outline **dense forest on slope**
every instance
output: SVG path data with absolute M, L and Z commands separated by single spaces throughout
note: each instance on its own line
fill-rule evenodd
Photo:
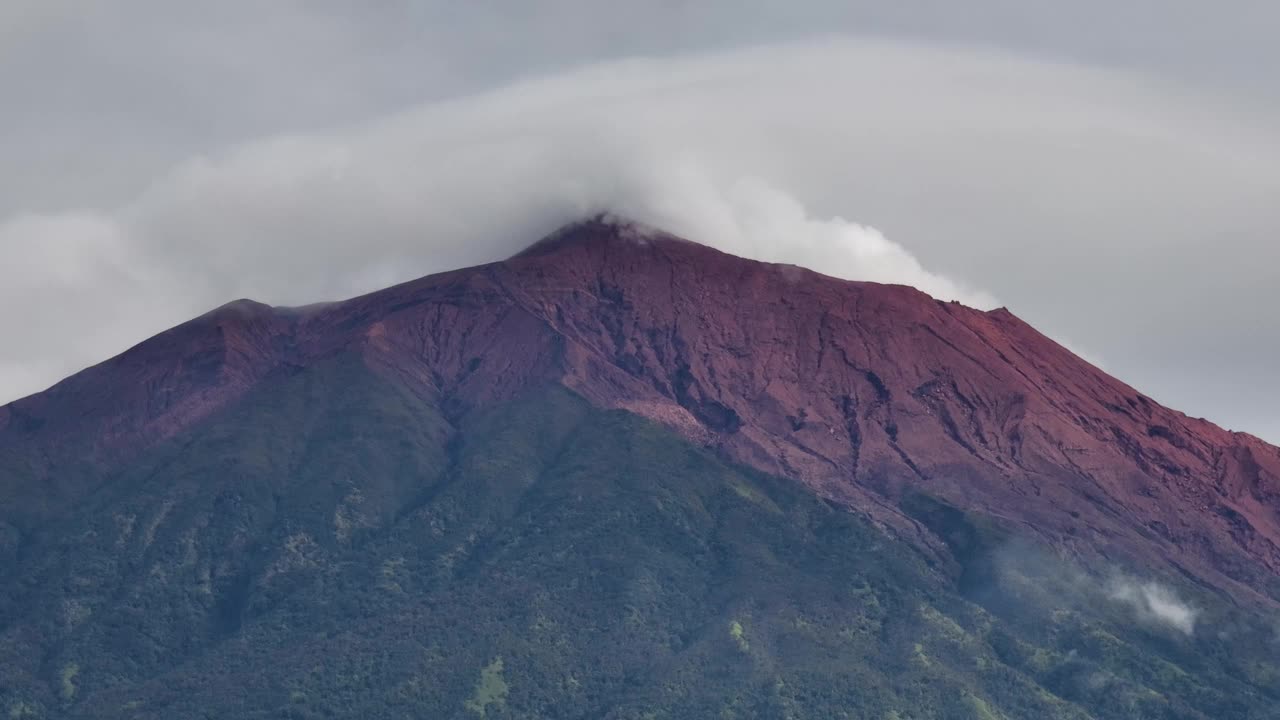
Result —
M 636 414 L 597 408 L 557 385 L 529 391 L 510 401 L 463 415 L 429 402 L 340 354 L 305 368 L 283 370 L 232 407 L 118 465 L 107 478 L 70 463 L 58 475 L 83 494 L 36 493 L 22 443 L 3 448 L 0 517 L 0 713 L 12 718 L 613 718 L 862 718 L 893 719 L 1162 718 L 1259 720 L 1280 717 L 1280 637 L 1265 616 L 1181 577 L 1151 578 L 1149 568 L 1075 564 L 1007 522 L 966 512 L 924 494 L 905 497 L 900 508 L 945 543 L 929 551 L 794 482 L 733 464 Z M 1115 588 L 1157 581 L 1194 613 L 1191 625 L 1164 622 Z

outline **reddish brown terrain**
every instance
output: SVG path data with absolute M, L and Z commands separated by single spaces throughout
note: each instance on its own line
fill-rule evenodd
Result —
M 173 437 L 235 402 L 264 379 L 354 349 L 368 366 L 456 416 L 546 383 L 559 383 L 599 406 L 624 409 L 654 419 L 734 460 L 792 478 L 902 534 L 930 540 L 896 507 L 902 493 L 918 490 L 1018 525 L 1068 551 L 1167 566 L 1240 600 L 1259 601 L 1280 572 L 1280 449 L 1166 408 L 1089 364 L 1002 309 L 986 312 L 936 300 L 909 287 L 836 280 L 802 268 L 749 261 L 667 235 L 643 237 L 604 220 L 571 226 L 507 261 L 435 275 L 341 303 L 287 310 L 240 300 L 179 326 L 40 394 L 0 408 L 0 444 L 39 446 L 50 468 L 84 444 L 104 467 L 160 439 Z M 51 469 L 48 507 L 86 488 L 58 488 Z

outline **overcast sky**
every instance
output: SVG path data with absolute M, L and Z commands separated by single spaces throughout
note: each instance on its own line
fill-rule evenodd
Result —
M 981 307 L 1004 305 L 1115 375 L 1172 407 L 1280 442 L 1280 311 L 1280 97 L 1277 5 L 1261 0 L 1039 0 L 763 2 L 723 0 L 612 4 L 590 0 L 454 2 L 224 2 L 9 0 L 0 4 L 0 368 L 0 403 L 34 391 L 186 318 L 241 296 L 284 305 L 334 299 L 431 272 L 504 257 L 576 215 L 611 209 L 747 256 L 802 264 L 843 277 L 907 283 Z

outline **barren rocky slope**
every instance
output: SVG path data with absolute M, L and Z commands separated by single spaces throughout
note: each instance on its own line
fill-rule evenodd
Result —
M 642 235 L 613 221 L 593 220 L 566 228 L 508 261 L 436 275 L 338 304 L 280 310 L 249 301 L 233 302 L 67 380 L 49 391 L 0 409 L 0 445 L 33 444 L 46 449 L 39 458 L 24 452 L 23 462 L 43 463 L 48 488 L 30 503 L 34 519 L 86 490 L 59 486 L 56 463 L 68 456 L 108 464 L 201 422 L 267 379 L 354 349 L 369 367 L 457 417 L 547 383 L 559 383 L 602 408 L 622 408 L 655 420 L 735 461 L 795 479 L 908 535 L 918 531 L 895 507 L 904 490 L 921 490 L 1018 525 L 1073 552 L 1171 565 L 1192 578 L 1242 599 L 1275 596 L 1280 565 L 1280 449 L 1173 411 L 1090 365 L 1002 309 L 986 312 L 937 301 L 909 287 L 840 281 L 800 268 L 749 261 L 663 234 Z M 75 444 L 92 444 L 92 456 L 64 451 Z

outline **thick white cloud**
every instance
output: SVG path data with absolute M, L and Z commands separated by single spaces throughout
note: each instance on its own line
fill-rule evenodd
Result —
M 1141 77 L 984 51 L 834 40 L 692 57 L 607 63 L 448 102 L 432 103 L 341 130 L 276 136 L 180 164 L 123 207 L 9 218 L 0 228 L 0 306 L 0 325 L 8 330 L 0 361 L 1 398 L 32 391 L 161 329 L 230 299 L 245 296 L 277 304 L 298 304 L 346 296 L 418 275 L 504 257 L 565 221 L 608 209 L 745 256 L 800 264 L 841 277 L 913 284 L 941 297 L 987 306 L 995 300 L 974 285 L 987 261 L 1021 275 L 997 292 L 1034 282 L 1033 270 L 993 254 L 1032 228 L 1055 240 L 1090 246 L 1101 269 L 1112 262 L 1097 251 L 1115 238 L 1117 256 L 1154 252 L 1229 224 L 1247 230 L 1268 227 L 1279 182 L 1274 134 L 1260 118 L 1233 113 Z M 957 275 L 940 274 L 894 240 L 901 220 L 913 245 L 943 256 L 951 237 L 973 249 Z M 1012 237 L 973 243 L 972 232 L 1003 229 Z

